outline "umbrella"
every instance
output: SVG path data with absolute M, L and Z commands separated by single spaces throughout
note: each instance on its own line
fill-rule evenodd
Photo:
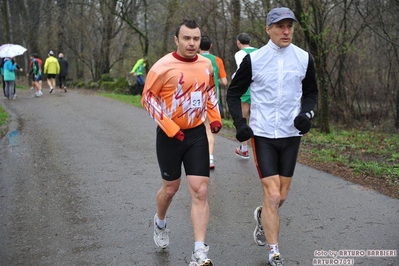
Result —
M 14 57 L 20 55 L 22 55 L 27 49 L 24 47 L 20 45 L 16 44 L 5 44 L 0 46 L 0 57 L 2 58 L 11 57 L 9 58 Z

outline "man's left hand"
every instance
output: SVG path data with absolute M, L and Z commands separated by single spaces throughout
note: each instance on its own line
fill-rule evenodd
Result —
M 304 134 L 308 133 L 311 127 L 311 122 L 310 122 L 313 117 L 314 114 L 313 111 L 309 111 L 311 112 L 301 113 L 294 119 L 294 125 L 300 132 L 298 133 L 303 134 Z
M 211 132 L 215 134 L 217 134 L 220 130 L 222 128 L 222 124 L 218 121 L 213 121 L 215 122 L 210 123 Z

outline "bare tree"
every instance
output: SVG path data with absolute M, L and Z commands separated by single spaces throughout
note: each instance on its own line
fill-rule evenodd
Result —
M 11 42 L 25 44 L 29 51 L 23 58 L 28 62 L 28 54 L 34 52 L 44 55 L 51 49 L 56 52 L 63 51 L 68 55 L 71 77 L 87 80 L 96 80 L 105 73 L 118 77 L 140 57 L 148 56 L 149 62 L 154 62 L 167 53 L 175 49 L 173 38 L 175 27 L 183 18 L 196 19 L 203 33 L 209 35 L 213 42 L 213 52 L 224 60 L 229 79 L 235 69 L 234 54 L 237 50 L 235 38 L 242 31 L 250 34 L 253 47 L 260 47 L 267 43 L 268 37 L 265 31 L 266 16 L 272 7 L 287 6 L 293 10 L 299 21 L 296 31 L 294 43 L 311 52 L 316 63 L 320 95 L 315 125 L 323 132 L 330 132 L 330 122 L 352 126 L 377 126 L 389 128 L 392 124 L 399 128 L 399 78 L 399 25 L 396 20 L 399 9 L 399 0 L 263 0 L 259 1 L 247 0 L 87 0 L 60 0 L 56 1 L 38 0 L 13 1 L 3 0 L 0 6 L 0 30 L 4 33 L 0 37 L 0 43 Z
M 4 28 L 3 32 L 4 32 L 5 39 L 5 43 L 10 43 L 10 27 L 8 9 L 8 2 L 7 0 L 3 0 L 2 3 L 2 15 Z

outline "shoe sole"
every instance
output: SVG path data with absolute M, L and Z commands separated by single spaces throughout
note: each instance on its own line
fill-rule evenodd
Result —
M 265 246 L 267 244 L 265 243 L 260 243 L 257 241 L 256 234 L 258 227 L 258 222 L 257 213 L 258 207 L 257 207 L 254 212 L 254 218 L 257 224 L 253 233 L 254 240 L 257 245 L 261 246 Z
M 241 158 L 245 159 L 249 159 L 249 156 L 246 157 L 236 153 L 235 154 Z
M 190 262 L 189 266 L 213 266 L 213 263 L 209 260 L 202 264 L 200 264 L 196 262 Z

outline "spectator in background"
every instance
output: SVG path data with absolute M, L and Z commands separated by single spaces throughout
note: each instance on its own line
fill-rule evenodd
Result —
M 258 49 L 251 46 L 250 43 L 250 36 L 246 33 L 240 33 L 237 37 L 237 46 L 240 50 L 235 53 L 235 61 L 238 69 L 244 57 L 248 54 Z M 250 92 L 250 88 L 248 88 L 245 94 L 241 96 L 241 106 L 243 117 L 249 122 L 250 108 L 251 101 Z M 244 141 L 240 143 L 240 147 L 235 149 L 235 153 L 242 158 L 247 159 L 249 158 L 248 145 L 248 141 Z
M 28 74 L 27 72 L 27 76 L 32 75 L 32 85 L 35 90 L 35 97 L 39 97 L 43 95 L 41 88 L 42 86 L 42 76 L 41 67 L 39 61 L 36 59 L 34 54 L 31 54 L 30 57 L 31 62 L 30 63 L 32 69 L 31 70 Z
M 201 37 L 200 48 L 200 54 L 205 57 L 211 60 L 214 72 L 214 78 L 216 93 L 219 105 L 219 110 L 222 116 L 223 112 L 220 97 L 220 91 L 219 84 L 223 85 L 223 86 L 227 85 L 227 77 L 223 61 L 221 58 L 210 53 L 210 49 L 212 48 L 212 44 L 211 39 L 205 35 Z M 210 165 L 210 169 L 214 169 L 215 167 L 214 150 L 214 146 L 215 138 L 212 134 L 208 118 L 204 123 L 206 127 L 207 137 L 208 137 L 209 151 Z
M 33 56 L 36 60 L 38 63 L 40 67 L 41 76 L 43 73 L 43 62 L 41 58 L 35 53 L 32 53 L 31 56 Z M 34 61 L 30 60 L 29 67 L 32 68 L 33 66 L 33 62 Z M 41 90 L 42 82 L 40 79 L 40 92 Z M 31 90 L 35 90 L 35 88 L 32 83 L 32 85 Z M 32 75 L 34 74 L 32 73 L 31 73 Z M 33 76 L 32 79 L 33 81 Z
M 15 88 L 15 80 L 16 78 L 15 71 L 18 67 L 18 64 L 12 59 L 14 58 L 6 58 L 4 59 L 3 70 L 3 76 L 5 83 L 5 87 L 4 94 L 5 98 L 12 99 L 16 99 Z
M 23 72 L 23 69 L 17 62 L 16 66 L 16 70 L 20 71 L 18 72 Z M 16 87 L 17 85 L 15 80 L 14 85 L 14 98 L 16 98 L 17 97 L 16 92 Z M 19 78 L 18 73 L 17 71 L 16 75 L 16 79 Z M 16 62 L 14 58 L 12 60 L 13 64 L 14 63 Z
M 145 81 L 144 77 L 143 76 L 147 62 L 147 58 L 145 57 L 140 59 L 139 59 L 133 67 L 130 73 L 136 76 L 136 94 L 137 94 L 141 95 Z
M 0 71 L 2 78 L 2 85 L 4 98 L 8 98 L 6 97 L 5 88 L 4 72 L 4 70 L 3 69 L 5 61 L 5 58 L 0 58 Z
M 66 79 L 66 78 L 68 74 L 68 63 L 66 59 L 65 60 L 64 55 L 63 53 L 59 53 L 58 58 L 58 62 L 60 66 L 60 71 L 58 76 L 59 86 L 60 89 L 64 89 L 64 92 L 67 92 Z
M 44 67 L 44 74 L 47 74 L 47 82 L 50 88 L 49 92 L 52 94 L 56 85 L 56 77 L 60 72 L 60 66 L 58 62 L 57 58 L 54 57 L 54 53 L 51 49 L 48 54 L 48 58 L 45 60 Z

